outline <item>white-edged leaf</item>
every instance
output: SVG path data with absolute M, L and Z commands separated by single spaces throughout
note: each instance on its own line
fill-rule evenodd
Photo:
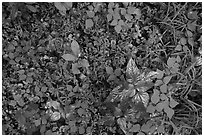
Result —
M 71 44 L 71 48 L 74 54 L 74 55 L 78 57 L 80 53 L 80 47 L 77 41 L 75 40 L 73 40 Z
M 61 114 L 58 112 L 54 112 L 51 116 L 51 120 L 54 121 L 56 121 L 60 119 L 61 118 Z
M 136 65 L 135 61 L 131 58 L 130 59 L 127 65 L 126 73 L 131 76 L 131 77 L 135 75 L 139 75 L 140 73 L 140 72 L 137 66 Z
M 141 92 L 143 93 L 139 92 L 134 96 L 133 101 L 134 102 L 138 103 L 141 102 L 143 103 L 146 108 L 149 102 L 149 94 L 146 92 Z
M 67 61 L 75 61 L 77 59 L 74 55 L 70 54 L 65 54 L 61 56 L 63 57 L 61 58 L 63 58 Z

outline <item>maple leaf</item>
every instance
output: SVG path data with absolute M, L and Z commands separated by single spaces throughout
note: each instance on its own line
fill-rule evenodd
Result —
M 158 75 L 158 72 L 152 71 L 147 71 L 147 72 L 139 70 L 135 62 L 131 57 L 127 65 L 126 73 L 127 77 L 128 87 L 127 89 L 123 89 L 121 93 L 120 90 L 122 87 L 122 85 L 120 85 L 113 89 L 112 100 L 118 99 L 122 100 L 129 97 L 133 99 L 131 100 L 136 103 L 142 102 L 146 108 L 149 102 L 149 95 L 146 91 L 152 87 L 154 85 L 152 81 L 153 78 L 156 78 L 156 75 Z

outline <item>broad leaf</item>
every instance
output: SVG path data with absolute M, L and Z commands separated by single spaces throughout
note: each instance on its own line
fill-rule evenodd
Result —
M 137 75 L 141 74 L 140 73 L 140 72 L 136 65 L 135 61 L 131 58 L 130 59 L 127 65 L 126 73 L 132 78 L 132 76 Z
M 80 47 L 77 41 L 75 40 L 73 40 L 71 44 L 71 48 L 74 54 L 74 55 L 78 57 L 80 53 Z
M 61 116 L 59 112 L 55 112 L 51 115 L 51 119 L 52 121 L 56 121 L 60 119 L 61 117 Z
M 160 91 L 156 89 L 153 90 L 154 92 L 151 98 L 152 103 L 157 104 L 159 102 L 160 98 Z
M 142 102 L 143 103 L 145 107 L 147 107 L 149 100 L 149 94 L 146 92 L 138 92 L 134 97 L 133 102 L 137 102 L 135 103 Z
M 61 57 L 63 58 L 67 61 L 76 61 L 77 59 L 74 55 L 70 54 L 65 54 Z

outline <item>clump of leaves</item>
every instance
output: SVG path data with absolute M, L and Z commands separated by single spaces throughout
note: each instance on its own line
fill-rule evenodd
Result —
M 77 41 L 75 40 L 74 39 L 71 43 L 71 49 L 73 53 L 74 54 L 68 54 L 70 53 L 62 55 L 62 59 L 63 57 L 66 61 L 70 61 L 74 62 L 72 64 L 72 70 L 73 74 L 80 74 L 79 68 L 82 67 L 84 67 L 88 70 L 89 65 L 88 60 L 79 58 L 81 55 L 80 47 Z
M 122 100 L 127 98 L 131 98 L 133 102 L 137 103 L 141 102 L 143 103 L 145 107 L 147 107 L 149 100 L 149 95 L 146 91 L 151 88 L 152 88 L 154 84 L 153 84 L 152 80 L 155 78 L 158 73 L 159 72 L 151 71 L 147 72 L 143 72 L 137 68 L 135 61 L 131 57 L 127 65 L 126 76 L 127 74 L 127 80 L 128 86 L 126 87 L 121 91 L 120 90 L 123 86 L 124 85 L 120 85 L 113 89 L 111 95 L 112 93 L 112 97 L 111 101 L 118 99 L 122 101 Z

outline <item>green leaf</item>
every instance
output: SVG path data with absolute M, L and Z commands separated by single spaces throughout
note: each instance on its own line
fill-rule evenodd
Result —
M 177 51 L 181 51 L 182 50 L 182 46 L 181 45 L 177 45 L 175 49 Z
M 163 93 L 167 93 L 167 85 L 166 84 L 162 84 L 164 85 L 160 86 L 160 91 Z
M 96 14 L 92 11 L 87 11 L 87 13 L 88 17 L 93 18 L 95 15 Z
M 87 69 L 88 69 L 89 65 L 89 64 L 88 60 L 84 59 L 81 60 L 81 65 Z
M 146 135 L 142 132 L 138 132 L 140 133 L 137 133 L 137 135 Z
M 133 125 L 131 129 L 128 131 L 133 132 L 138 132 L 140 129 L 140 125 L 138 124 L 134 124 L 136 125 Z
M 136 65 L 135 61 L 131 58 L 130 59 L 127 65 L 126 73 L 131 76 L 131 77 L 135 75 L 139 75 L 140 73 L 140 72 L 137 66 Z
M 79 134 L 84 134 L 85 132 L 85 130 L 83 126 L 80 126 L 79 129 Z
M 172 57 L 168 58 L 167 63 L 168 66 L 171 67 L 173 66 L 176 60 L 175 58 L 170 58 Z
M 160 98 L 160 91 L 156 89 L 153 89 L 154 92 L 151 98 L 152 103 L 157 104 L 159 102 Z
M 94 24 L 93 20 L 91 19 L 86 19 L 85 23 L 86 29 L 92 28 Z
M 180 40 L 180 42 L 182 45 L 186 45 L 187 43 L 186 38 L 182 37 Z
M 107 20 L 109 23 L 112 19 L 112 15 L 111 14 L 107 14 Z
M 63 2 L 63 6 L 66 7 L 67 10 L 71 9 L 73 4 L 72 2 Z
M 158 69 L 157 70 L 156 72 L 159 73 L 157 75 L 157 79 L 162 79 L 164 74 L 164 71 L 162 71 Z
M 171 119 L 174 114 L 174 110 L 170 108 L 168 106 L 164 108 L 164 111 L 170 119 Z
M 116 26 L 118 24 L 118 20 L 114 19 L 111 23 L 110 25 L 112 26 Z
M 156 80 L 155 85 L 155 86 L 159 86 L 163 84 L 163 81 L 161 80 Z
M 147 111 L 149 113 L 153 114 L 155 111 L 155 105 L 154 107 L 152 104 L 148 105 L 146 112 Z
M 176 101 L 171 97 L 170 100 L 170 104 L 169 104 L 171 108 L 172 108 L 176 107 L 179 103 Z
M 130 14 L 137 14 L 135 13 L 136 9 L 135 7 L 134 7 L 129 6 L 127 9 L 127 13 Z
M 161 94 L 160 96 L 161 100 L 166 100 L 167 102 L 168 98 L 165 94 Z
M 138 103 L 141 102 L 143 103 L 146 108 L 149 102 L 149 94 L 146 92 L 139 92 L 134 96 L 133 101 L 134 102 Z
M 114 71 L 114 73 L 116 76 L 120 76 L 121 74 L 121 70 L 122 69 L 118 68 Z
M 78 63 L 74 63 L 73 65 L 72 63 L 72 70 L 73 74 L 80 74 L 80 72 L 78 68 L 79 64 L 78 66 Z
M 157 107 L 155 107 L 157 111 L 161 112 L 164 108 L 168 106 L 167 102 L 163 101 L 161 102 L 160 102 L 155 106 Z
M 61 57 L 67 61 L 76 61 L 78 59 L 76 57 L 71 54 L 65 54 Z
M 121 33 L 120 32 L 122 29 L 121 25 L 116 25 L 114 28 L 117 33 Z
M 56 111 L 57 112 L 54 112 L 51 116 L 51 120 L 53 121 L 57 121 L 61 118 L 61 114 L 60 113 Z
M 116 76 L 113 74 L 111 74 L 108 79 L 107 82 L 108 80 L 108 82 L 116 79 Z
M 62 2 L 54 2 L 54 6 L 59 10 L 62 11 L 66 11 L 66 9 Z
M 83 116 L 81 115 L 85 114 L 85 110 L 83 108 L 79 108 L 77 111 L 80 116 Z
M 77 41 L 75 40 L 73 40 L 71 44 L 71 48 L 74 54 L 74 55 L 78 57 L 80 53 L 80 47 Z
M 36 11 L 37 13 L 37 8 L 31 5 L 26 5 L 27 8 L 31 11 L 35 13 Z
M 166 84 L 168 84 L 170 81 L 172 77 L 173 76 L 166 76 L 165 78 L 164 76 L 163 82 Z
M 124 8 L 120 8 L 121 11 L 121 15 L 125 15 L 126 13 L 126 9 Z
M 108 66 L 106 68 L 107 75 L 108 73 L 109 75 L 113 74 L 113 68 Z
M 35 126 L 37 126 L 41 125 L 41 119 L 36 119 L 38 120 L 34 120 Z
M 160 125 L 159 127 L 158 125 L 157 131 L 160 133 L 164 133 L 165 131 L 164 125 Z

